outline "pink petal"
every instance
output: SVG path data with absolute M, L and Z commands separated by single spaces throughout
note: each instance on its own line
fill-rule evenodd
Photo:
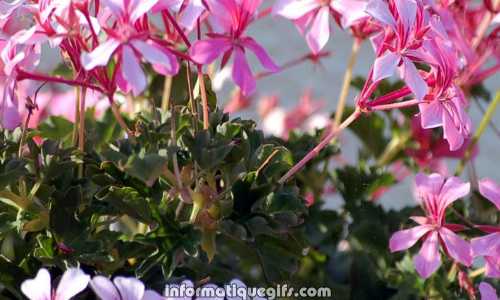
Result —
M 152 9 L 152 12 L 155 13 L 167 9 L 173 10 L 171 11 L 177 12 L 179 11 L 184 1 L 185 0 L 158 0 L 156 4 Z
M 317 0 L 278 0 L 273 7 L 273 13 L 284 17 L 290 19 L 294 20 L 299 18 L 321 6 Z
M 140 300 L 166 300 L 165 297 L 164 297 L 156 292 L 157 291 L 150 290 L 146 290 L 142 299 Z
M 448 254 L 455 260 L 461 263 L 466 266 L 470 266 L 472 263 L 472 257 L 471 253 L 472 253 L 470 244 L 468 243 L 459 236 L 450 230 L 444 227 L 439 229 L 439 233 L 446 247 Z
M 386 25 L 391 25 L 389 26 L 395 27 L 395 22 L 394 18 L 391 13 L 387 4 L 385 1 L 375 0 L 370 0 L 367 5 L 366 8 L 366 12 L 374 18 Z
M 485 282 L 481 282 L 479 285 L 479 289 L 481 297 L 481 300 L 497 300 L 499 299 L 497 295 L 496 291 L 490 284 Z
M 20 126 L 22 122 L 17 100 L 15 97 L 15 93 L 9 86 L 13 84 L 7 84 L 7 86 L 4 86 L 3 97 L 2 101 L 0 104 L 0 124 L 4 129 L 12 130 Z
M 101 299 L 120 299 L 120 295 L 118 291 L 114 285 L 108 278 L 101 276 L 94 276 L 90 282 L 90 286 L 96 295 Z
M 46 269 L 42 268 L 37 272 L 36 278 L 25 280 L 21 285 L 21 291 L 28 299 L 33 300 L 44 300 L 51 299 L 51 278 L 49 273 Z
M 245 95 L 249 95 L 255 90 L 256 86 L 256 82 L 246 59 L 245 54 L 238 46 L 234 50 L 234 60 L 233 64 L 232 77 L 234 81 L 240 88 L 244 96 Z
M 422 100 L 428 92 L 428 88 L 426 82 L 422 78 L 419 72 L 412 61 L 406 58 L 403 58 L 403 64 L 401 68 L 402 77 L 410 89 L 415 95 L 418 100 Z
M 472 239 L 471 242 L 472 255 L 475 257 L 482 256 L 490 256 L 495 253 L 496 249 L 500 246 L 500 232 L 494 233 Z
M 436 99 L 429 102 L 423 102 L 419 104 L 419 107 L 421 119 L 421 124 L 422 128 L 427 129 L 439 127 L 443 125 L 443 109 L 442 105 L 440 101 Z
M 449 145 L 450 151 L 455 151 L 459 149 L 463 145 L 464 141 L 464 137 L 457 127 L 453 118 L 447 110 L 443 114 L 443 136 L 447 141 Z
M 124 5 L 125 1 L 121 0 L 101 0 L 102 5 L 109 8 L 115 16 L 119 16 L 125 12 L 125 9 L 123 5 Z
M 183 10 L 179 23 L 181 25 L 190 31 L 194 28 L 198 19 L 205 10 L 205 6 L 204 6 L 202 1 L 200 0 L 191 0 L 185 9 Z
M 97 66 L 106 66 L 109 61 L 111 56 L 120 45 L 119 41 L 114 39 L 110 39 L 105 42 L 101 44 L 97 47 L 90 53 L 83 53 L 81 57 L 81 62 L 84 69 L 89 70 L 93 69 Z
M 416 187 L 417 193 L 423 196 L 437 195 L 439 194 L 444 183 L 445 179 L 441 174 L 435 173 L 428 175 L 422 173 L 418 173 L 415 178 Z
M 393 252 L 405 250 L 411 247 L 424 235 L 431 230 L 432 230 L 432 226 L 421 225 L 423 226 L 417 226 L 410 229 L 402 230 L 395 233 L 391 236 L 389 243 L 389 247 L 391 252 Z
M 144 15 L 153 8 L 158 1 L 159 0 L 129 0 L 129 10 L 130 18 L 133 23 L 143 16 Z
M 243 42 L 243 46 L 251 50 L 257 57 L 263 66 L 267 69 L 272 72 L 276 72 L 280 69 L 273 61 L 262 46 L 257 43 L 254 39 L 250 38 L 246 38 Z
M 496 206 L 499 211 L 500 209 L 500 186 L 494 182 L 494 181 L 488 178 L 485 178 L 479 181 L 479 190 L 482 196 L 491 201 Z
M 327 44 L 330 36 L 330 29 L 329 18 L 330 14 L 329 7 L 322 7 L 318 12 L 309 31 L 306 36 L 306 40 L 309 46 L 313 53 L 319 53 L 323 47 Z
M 399 19 L 403 24 L 405 26 L 405 30 L 408 31 L 414 23 L 416 18 L 417 9 L 417 5 L 415 1 L 413 0 L 395 0 L 394 3 L 396 4 L 397 12 L 398 10 Z
M 414 262 L 416 270 L 421 277 L 425 279 L 429 277 L 438 269 L 441 263 L 441 259 L 438 247 L 439 244 L 438 239 L 438 235 L 436 231 L 434 231 L 427 237 L 421 248 L 419 252 L 414 258 Z
M 139 51 L 143 56 L 145 60 L 152 64 L 156 71 L 164 75 L 175 75 L 179 69 L 179 65 L 175 57 L 166 51 L 162 49 L 157 45 L 152 43 L 147 43 L 143 41 L 139 40 L 134 40 L 131 42 L 135 49 Z
M 393 52 L 388 51 L 381 56 L 376 58 L 374 63 L 373 72 L 373 81 L 375 82 L 389 77 L 393 75 L 398 65 L 400 60 L 400 56 Z
M 61 279 L 57 288 L 56 293 L 55 300 L 68 300 L 82 291 L 86 288 L 90 280 L 90 276 L 84 273 L 81 269 L 75 268 L 71 268 L 65 271 Z
M 455 201 L 468 195 L 470 191 L 470 183 L 463 182 L 460 178 L 456 177 L 451 177 L 446 180 L 441 190 L 441 201 L 440 205 L 443 210 Z
M 131 277 L 125 278 L 127 277 L 116 277 L 113 281 L 119 292 L 122 297 L 121 300 L 142 300 L 145 292 L 145 287 L 143 283 L 139 280 L 135 278 Z
M 351 26 L 356 22 L 364 18 L 368 17 L 368 14 L 365 12 L 367 4 L 367 1 L 350 0 L 335 0 L 330 3 L 331 8 L 338 12 L 342 15 L 342 27 L 347 28 Z
M 500 247 L 497 247 L 497 251 L 494 254 L 494 256 L 486 256 L 484 257 L 485 261 L 485 274 L 487 277 L 500 279 Z
M 124 46 L 122 50 L 121 60 L 121 74 L 123 78 L 131 87 L 134 96 L 138 95 L 145 89 L 147 84 L 145 75 L 143 71 L 140 66 L 139 62 L 132 48 L 128 46 Z
M 228 39 L 224 38 L 210 38 L 212 39 L 200 40 L 195 42 L 189 50 L 189 54 L 193 61 L 199 64 L 210 64 L 221 55 L 227 51 L 231 49 L 232 45 Z

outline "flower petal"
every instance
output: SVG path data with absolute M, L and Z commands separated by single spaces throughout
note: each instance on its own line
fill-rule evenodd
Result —
M 145 287 L 143 283 L 139 280 L 135 278 L 131 277 L 116 277 L 113 281 L 119 292 L 121 296 L 121 300 L 142 300 L 145 292 Z
M 203 4 L 202 0 L 191 0 L 187 6 L 183 11 L 179 21 L 180 26 L 181 25 L 190 31 L 194 28 L 198 19 L 205 10 L 205 6 Z
M 152 43 L 148 43 L 140 40 L 134 40 L 130 43 L 132 43 L 133 47 L 141 53 L 145 60 L 152 64 L 158 72 L 164 75 L 175 75 L 179 69 L 179 65 L 175 57 L 166 51 L 162 49 L 157 45 Z
M 101 2 L 104 6 L 109 8 L 113 13 L 115 16 L 119 16 L 125 12 L 125 9 L 123 5 L 124 5 L 125 1 L 121 0 L 101 0 Z
M 350 0 L 335 0 L 330 3 L 331 8 L 338 12 L 342 15 L 342 27 L 347 28 L 351 26 L 356 22 L 364 18 L 368 17 L 368 14 L 365 12 L 367 4 L 367 1 Z
M 470 190 L 470 183 L 463 182 L 460 178 L 456 177 L 449 177 L 445 182 L 441 190 L 441 199 L 442 199 L 441 203 L 443 210 L 447 207 L 452 203 L 457 200 L 464 197 L 469 194 Z
M 419 104 L 419 107 L 421 119 L 421 124 L 422 128 L 427 129 L 439 127 L 443 125 L 443 108 L 441 102 L 438 100 L 432 100 L 429 102 L 423 102 Z
M 81 57 L 81 63 L 85 70 L 91 70 L 97 66 L 106 66 L 109 61 L 111 56 L 120 45 L 119 41 L 114 39 L 110 39 L 96 47 L 92 52 L 88 53 L 83 53 Z
M 120 299 L 120 295 L 118 291 L 114 285 L 108 278 L 101 276 L 94 276 L 90 282 L 90 287 L 99 298 L 104 300 L 113 299 Z
M 265 68 L 272 72 L 277 72 L 280 68 L 276 65 L 263 47 L 257 43 L 254 39 L 250 38 L 246 38 L 243 42 L 244 47 L 248 48 L 249 49 L 254 53 L 261 63 Z
M 313 10 L 319 7 L 321 5 L 315 0 L 278 0 L 273 7 L 273 14 L 279 15 L 289 19 L 295 20 L 303 16 Z
M 422 78 L 419 72 L 412 61 L 406 58 L 403 58 L 403 64 L 401 68 L 402 77 L 410 89 L 415 95 L 418 100 L 422 100 L 428 92 L 428 88 L 426 82 Z
M 212 39 L 200 40 L 195 42 L 191 47 L 189 51 L 189 54 L 193 61 L 199 64 L 207 64 L 211 63 L 216 59 L 223 53 L 229 50 L 232 46 L 228 39 L 224 38 L 210 38 Z
M 375 59 L 373 70 L 373 81 L 375 82 L 389 77 L 393 75 L 398 65 L 401 57 L 397 54 L 389 51 L 383 55 Z
M 134 96 L 138 95 L 145 89 L 147 84 L 145 75 L 133 50 L 128 45 L 122 48 L 122 53 L 121 57 L 122 61 L 121 66 L 121 71 L 123 79 L 130 85 Z
M 319 53 L 323 47 L 327 44 L 330 36 L 330 29 L 329 18 L 330 14 L 329 7 L 322 7 L 316 15 L 316 16 L 310 29 L 306 36 L 306 40 L 309 46 L 313 53 Z
M 146 290 L 142 299 L 139 300 L 165 300 L 165 297 L 164 297 L 155 291 L 151 290 Z
M 131 21 L 134 22 L 136 21 L 144 15 L 154 7 L 158 1 L 159 0 L 129 0 L 129 12 Z
M 470 244 L 468 243 L 459 236 L 450 230 L 444 227 L 439 229 L 439 233 L 446 247 L 448 254 L 456 261 L 461 263 L 466 266 L 470 266 L 472 263 L 472 257 L 471 253 L 472 253 Z
M 234 49 L 234 60 L 233 64 L 232 77 L 234 81 L 240 88 L 244 96 L 245 95 L 249 95 L 255 90 L 256 86 L 256 82 L 254 77 L 249 66 L 243 50 L 238 47 Z
M 403 24 L 406 31 L 410 30 L 411 27 L 414 23 L 416 18 L 417 10 L 417 5 L 415 1 L 413 0 L 395 0 L 394 2 L 398 11 L 399 19 L 402 23 Z
M 475 238 L 471 239 L 471 244 L 472 254 L 474 257 L 483 256 L 491 256 L 496 250 L 500 245 L 500 232 L 498 232 Z
M 496 206 L 499 211 L 500 209 L 500 186 L 494 182 L 494 181 L 488 178 L 485 178 L 479 181 L 479 190 L 482 196 L 491 201 Z
M 443 116 L 443 137 L 448 141 L 450 151 L 455 151 L 459 149 L 463 145 L 464 141 L 464 137 L 457 127 L 453 118 L 448 111 L 444 111 Z
M 405 250 L 411 247 L 423 236 L 433 228 L 427 225 L 420 225 L 422 226 L 417 226 L 410 229 L 403 230 L 395 232 L 391 237 L 389 243 L 389 247 L 391 252 L 393 252 Z
M 33 300 L 44 300 L 51 299 L 51 278 L 49 273 L 46 268 L 41 268 L 37 273 L 36 277 L 32 279 L 25 280 L 21 285 L 21 291 L 28 299 Z
M 66 270 L 63 275 L 61 279 L 57 288 L 55 296 L 55 300 L 68 300 L 82 291 L 86 288 L 90 280 L 90 276 L 84 273 L 81 269 L 77 268 L 71 268 Z
M 439 243 L 438 238 L 438 233 L 434 231 L 428 236 L 422 246 L 419 252 L 414 258 L 414 263 L 417 271 L 420 276 L 425 279 L 429 277 L 438 269 L 441 264 L 441 259 L 438 247 Z
M 365 11 L 374 18 L 384 24 L 389 25 L 393 27 L 395 27 L 395 22 L 394 18 L 391 13 L 387 4 L 385 1 L 375 0 L 370 0 L 367 4 L 366 9 Z
M 490 284 L 485 282 L 481 282 L 479 285 L 479 289 L 481 297 L 481 300 L 497 300 L 499 299 L 497 295 L 496 291 Z

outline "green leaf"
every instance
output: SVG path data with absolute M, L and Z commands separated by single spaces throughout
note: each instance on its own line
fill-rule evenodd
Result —
M 131 156 L 128 161 L 124 168 L 125 172 L 139 179 L 149 186 L 152 186 L 158 178 L 164 172 L 167 167 L 168 161 L 166 157 L 161 156 L 157 154 L 147 154 L 143 156 L 135 155 Z

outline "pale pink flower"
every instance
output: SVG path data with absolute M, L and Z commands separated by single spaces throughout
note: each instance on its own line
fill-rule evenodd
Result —
M 139 280 L 133 277 L 115 277 L 113 281 L 112 281 L 105 277 L 101 276 L 94 276 L 90 282 L 90 286 L 98 297 L 103 300 L 160 300 L 165 299 L 153 290 L 146 290 L 144 284 Z
M 310 48 L 313 53 L 319 53 L 327 43 L 330 37 L 330 15 L 334 18 L 340 15 L 342 26 L 345 28 L 349 27 L 356 22 L 369 16 L 365 13 L 366 1 L 348 0 L 280 0 L 273 6 L 273 12 L 288 19 L 293 20 L 301 33 L 305 35 L 306 40 Z
M 479 285 L 479 289 L 481 297 L 481 300 L 497 300 L 499 299 L 495 289 L 490 284 L 485 282 L 481 282 Z
M 117 84 L 124 91 L 128 93 L 131 89 L 134 95 L 138 95 L 146 88 L 147 82 L 146 76 L 140 65 L 140 56 L 153 65 L 154 70 L 159 73 L 165 75 L 173 75 L 177 73 L 179 69 L 179 64 L 174 54 L 166 47 L 150 37 L 148 31 L 144 31 L 136 22 L 141 18 L 156 4 L 157 0 L 139 1 L 140 0 L 122 1 L 106 0 L 101 2 L 108 7 L 116 18 L 118 24 L 112 28 L 104 28 L 108 34 L 108 39 L 97 47 L 92 52 L 82 54 L 81 63 L 86 70 L 91 70 L 98 66 L 106 66 L 114 53 L 118 53 L 118 64 L 120 69 L 117 73 Z
M 454 232 L 465 228 L 461 225 L 457 224 L 449 224 L 445 222 L 446 208 L 458 199 L 467 195 L 470 190 L 470 184 L 462 182 L 459 178 L 455 177 L 445 178 L 441 175 L 436 173 L 428 176 L 420 173 L 416 175 L 416 196 L 426 214 L 426 217 L 418 216 L 410 218 L 419 224 L 419 225 L 410 229 L 402 230 L 393 234 L 390 240 L 390 248 L 391 252 L 406 250 L 414 245 L 421 239 L 424 239 L 419 254 L 414 257 L 415 266 L 418 273 L 422 278 L 427 278 L 437 270 L 441 263 L 441 256 L 439 251 L 440 245 L 445 254 L 446 254 L 456 261 L 468 266 L 472 265 L 471 246 Z
M 71 268 L 64 272 L 58 285 L 57 288 L 52 288 L 50 274 L 46 269 L 42 268 L 38 272 L 35 278 L 26 280 L 22 283 L 21 288 L 22 293 L 30 300 L 68 300 L 75 296 L 85 289 L 89 283 L 90 277 L 81 270 L 76 268 Z
M 375 82 L 390 77 L 399 69 L 401 77 L 415 95 L 417 99 L 421 100 L 427 93 L 428 89 L 427 85 L 419 71 L 414 64 L 415 61 L 422 61 L 425 57 L 421 48 L 424 35 L 428 29 L 425 20 L 423 5 L 419 0 L 392 0 L 388 2 L 381 0 L 370 0 L 365 11 L 372 16 L 384 29 L 384 30 L 372 38 L 372 42 L 375 48 L 377 56 L 373 68 L 373 75 L 372 80 Z
M 499 185 L 491 179 L 487 178 L 485 178 L 479 181 L 479 190 L 482 196 L 489 200 L 496 206 L 499 211 L 500 209 L 500 185 Z
M 274 73 L 280 69 L 271 59 L 263 47 L 256 42 L 253 38 L 245 35 L 245 31 L 249 24 L 254 20 L 257 9 L 263 0 L 213 0 L 211 4 L 212 19 L 221 33 L 214 33 L 210 34 L 208 39 L 196 41 L 190 48 L 189 53 L 192 60 L 201 65 L 209 64 L 216 60 L 218 57 L 223 56 L 222 63 L 223 67 L 233 55 L 234 58 L 232 69 L 232 76 L 233 80 L 240 88 L 244 95 L 249 95 L 256 89 L 256 81 L 246 57 L 246 51 L 250 51 L 254 53 L 262 65 L 268 70 Z
M 193 30 L 197 23 L 197 21 L 208 8 L 204 6 L 203 0 L 159 0 L 157 4 L 153 8 L 153 12 L 163 11 L 161 10 L 169 9 L 179 14 L 178 23 L 189 31 Z

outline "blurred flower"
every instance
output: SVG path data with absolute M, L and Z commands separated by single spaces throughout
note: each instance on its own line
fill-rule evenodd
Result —
M 496 206 L 499 211 L 500 209 L 500 186 L 495 182 L 491 179 L 487 178 L 485 178 L 479 181 L 479 190 L 482 196 L 489 200 Z
M 94 276 L 90 282 L 90 285 L 92 289 L 99 298 L 103 300 L 160 300 L 165 299 L 153 290 L 145 290 L 144 284 L 139 280 L 133 277 L 115 277 L 112 283 L 108 278 L 101 276 Z

